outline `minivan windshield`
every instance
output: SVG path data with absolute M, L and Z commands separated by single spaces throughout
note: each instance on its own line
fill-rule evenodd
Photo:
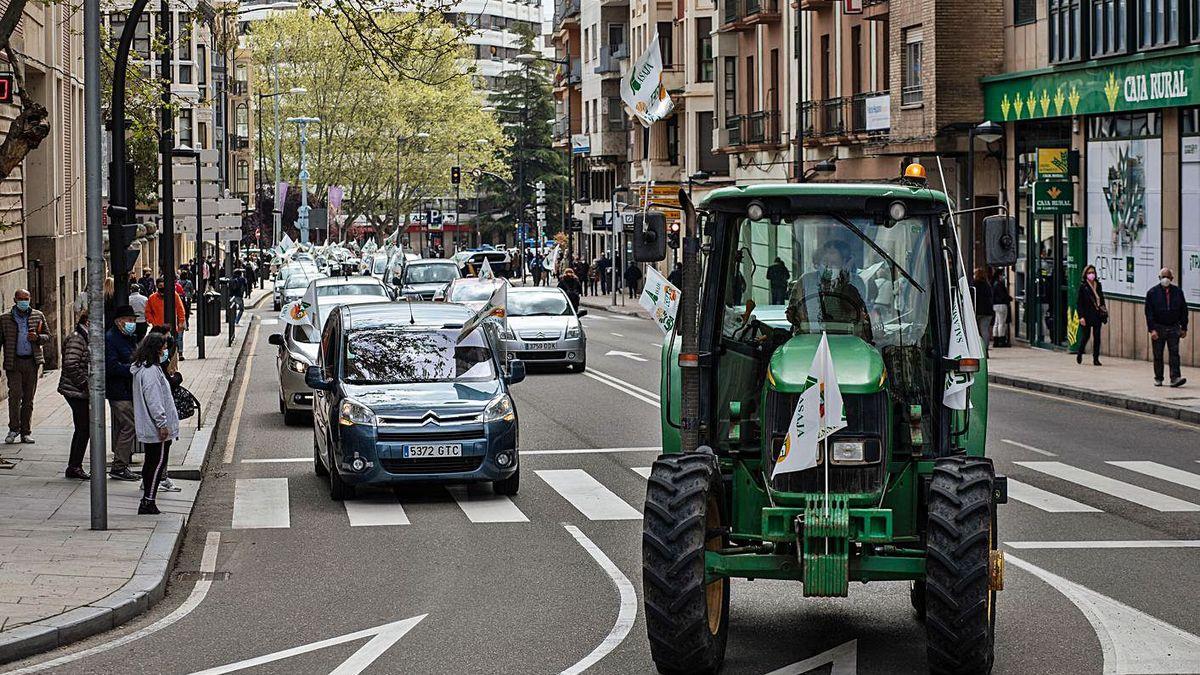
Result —
M 491 352 L 480 333 L 471 334 L 460 344 L 456 344 L 457 331 L 392 328 L 355 329 L 348 333 L 343 366 L 344 379 L 347 384 L 357 385 L 441 382 L 476 382 L 494 380 L 496 375 Z
M 567 297 L 561 291 L 554 290 L 542 292 L 525 292 L 509 293 L 507 299 L 506 314 L 511 317 L 528 316 L 550 316 L 569 315 L 573 313 Z
M 458 268 L 454 263 L 449 261 L 445 263 L 414 265 L 407 266 L 404 278 L 406 284 L 437 283 L 443 283 L 448 282 L 459 277 Z
M 362 283 L 355 283 L 353 284 L 339 284 L 317 285 L 317 297 L 349 296 L 375 296 L 386 297 L 387 293 L 382 285 L 375 283 L 370 284 Z
M 496 290 L 499 284 L 480 283 L 465 283 L 453 285 L 448 301 L 458 303 L 476 301 L 487 301 Z

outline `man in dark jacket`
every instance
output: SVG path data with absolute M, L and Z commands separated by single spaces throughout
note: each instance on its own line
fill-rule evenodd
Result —
M 638 285 L 642 278 L 642 273 L 637 263 L 630 262 L 623 275 L 625 283 L 627 287 L 628 297 L 632 299 L 637 297 Z
M 135 426 L 132 393 L 132 374 L 130 369 L 133 354 L 137 346 L 136 329 L 133 309 L 127 305 L 116 308 L 114 324 L 105 334 L 105 371 L 106 397 L 109 402 L 111 417 L 114 459 L 109 472 L 110 477 L 121 480 L 137 481 L 141 478 L 130 470 L 135 440 Z
M 672 270 L 667 277 L 668 282 L 677 288 L 681 289 L 683 282 L 683 272 L 681 263 L 677 262 Z
M 766 275 L 770 287 L 771 305 L 782 305 L 787 304 L 787 285 L 790 278 L 790 272 L 786 265 L 780 257 L 776 257 L 772 264 L 768 267 Z
M 8 382 L 9 412 L 9 432 L 5 439 L 6 444 L 16 443 L 19 437 L 21 443 L 33 443 L 31 436 L 31 421 L 40 368 L 44 364 L 43 347 L 51 341 L 44 315 L 39 310 L 31 308 L 31 297 L 29 291 L 20 288 L 14 295 L 14 306 L 11 311 L 0 315 L 0 344 L 4 349 L 3 366 Z
M 65 477 L 70 479 L 89 480 L 91 476 L 82 468 L 82 461 L 90 440 L 89 389 L 90 355 L 88 345 L 88 311 L 86 307 L 78 316 L 74 330 L 66 339 L 63 346 L 58 391 L 65 399 L 71 409 L 74 428 L 67 467 L 65 471 Z
M 1179 387 L 1186 383 L 1186 379 L 1181 376 L 1179 349 L 1179 341 L 1187 335 L 1188 311 L 1182 289 L 1172 284 L 1174 277 L 1172 270 L 1165 267 L 1160 270 L 1159 283 L 1146 293 L 1145 310 L 1148 330 L 1152 341 L 1153 361 L 1155 385 L 1160 387 L 1163 383 L 1164 369 L 1163 357 L 1165 347 L 1169 353 L 1170 379 L 1170 387 Z

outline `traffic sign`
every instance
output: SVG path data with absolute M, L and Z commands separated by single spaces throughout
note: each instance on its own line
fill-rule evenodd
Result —
M 14 73 L 0 73 L 0 103 L 11 104 L 13 101 L 16 87 Z

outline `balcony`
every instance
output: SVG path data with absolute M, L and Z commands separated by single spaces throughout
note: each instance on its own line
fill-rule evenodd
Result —
M 854 95 L 851 100 L 851 115 L 850 132 L 857 136 L 869 138 L 887 135 L 889 128 L 868 129 L 867 108 L 867 100 L 881 96 L 887 96 L 889 92 L 871 92 Z
M 580 0 L 556 0 L 555 4 L 554 19 L 554 26 L 556 30 L 560 29 L 567 23 L 578 23 L 580 11 Z
M 248 136 L 235 136 L 234 148 L 238 150 L 244 149 L 248 149 L 250 146 L 250 140 Z
M 718 150 L 724 152 L 733 152 L 745 150 L 759 150 L 783 147 L 780 135 L 780 111 L 770 110 L 728 117 L 725 128 L 719 131 Z
M 569 140 L 570 132 L 570 127 L 569 120 L 566 116 L 562 116 L 555 119 L 552 130 L 553 138 L 556 143 L 561 142 L 565 142 Z
M 778 22 L 781 18 L 779 6 L 779 0 L 725 0 L 724 6 L 722 30 L 739 30 L 763 23 L 771 23 Z
M 816 110 L 817 104 L 813 101 L 805 101 L 799 106 L 798 115 L 800 122 L 801 136 L 807 140 L 816 136 Z
M 620 61 L 629 58 L 629 53 L 626 44 L 617 45 L 616 50 L 610 51 L 606 49 L 601 51 L 599 61 L 601 62 L 595 68 L 594 73 L 604 75 L 620 75 L 621 70 Z
M 832 136 L 843 136 L 846 132 L 845 116 L 846 98 L 833 98 L 818 102 L 821 111 L 820 118 L 819 135 L 827 137 Z
M 234 96 L 245 96 L 248 92 L 248 82 L 244 81 L 234 81 L 230 86 L 230 94 Z
M 726 126 L 722 131 L 722 136 L 720 146 L 724 148 L 737 148 L 743 145 L 742 133 L 742 129 L 745 119 L 745 115 L 736 115 L 728 118 Z
M 555 88 L 560 89 L 570 86 L 578 85 L 581 83 L 582 63 L 580 58 L 569 58 L 566 67 L 561 69 L 558 73 L 555 80 Z

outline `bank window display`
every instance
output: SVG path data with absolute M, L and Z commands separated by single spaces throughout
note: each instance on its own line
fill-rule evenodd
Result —
M 1156 281 L 1162 261 L 1162 158 L 1161 117 L 1155 113 L 1096 116 L 1088 120 L 1086 203 L 1087 213 L 1087 261 L 1094 265 L 1108 295 L 1141 298 Z
M 1181 256 L 1179 282 L 1189 304 L 1200 306 L 1200 220 L 1196 219 L 1200 211 L 1200 107 L 1181 110 L 1181 213 L 1185 214 L 1181 224 Z

